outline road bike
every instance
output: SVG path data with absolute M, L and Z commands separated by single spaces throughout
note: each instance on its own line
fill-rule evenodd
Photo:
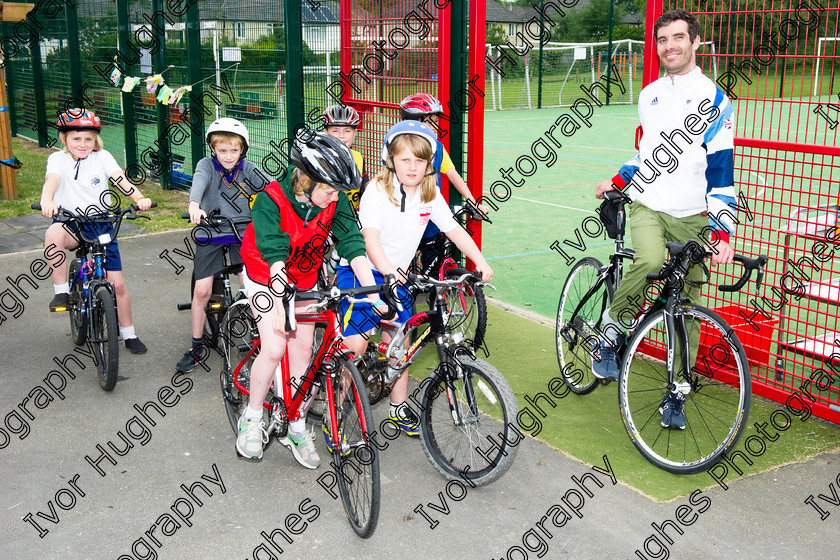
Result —
M 431 289 L 434 295 L 432 309 L 415 314 L 402 325 L 382 321 L 379 328 L 392 336 L 389 343 L 369 343 L 366 351 L 356 362 L 372 404 L 386 396 L 402 371 L 409 367 L 424 348 L 433 342 L 436 346 L 439 364 L 432 373 L 408 398 L 419 411 L 421 441 L 425 455 L 439 473 L 449 480 L 468 480 L 476 486 L 487 485 L 501 477 L 513 463 L 519 447 L 508 443 L 517 441 L 512 432 L 518 413 L 518 407 L 511 387 L 499 371 L 486 361 L 476 358 L 471 348 L 464 344 L 464 332 L 450 327 L 453 315 L 449 309 L 446 294 L 469 283 L 472 294 L 484 284 L 476 272 L 466 272 L 457 278 L 438 280 L 426 276 L 409 274 L 408 283 L 413 294 L 424 293 Z M 406 343 L 415 333 L 417 339 L 406 348 Z
M 619 407 L 626 430 L 633 444 L 651 463 L 669 472 L 684 474 L 695 473 L 712 467 L 736 444 L 746 423 L 751 401 L 750 369 L 743 346 L 733 329 L 714 311 L 691 303 L 682 293 L 686 282 L 701 284 L 687 278 L 688 269 L 694 265 L 702 267 L 708 280 L 708 270 L 702 262 L 712 253 L 694 240 L 684 243 L 668 242 L 666 246 L 670 254 L 661 271 L 647 276 L 648 280 L 662 282 L 658 294 L 646 298 L 648 305 L 635 320 L 629 334 L 617 341 L 617 359 L 619 363 Z M 607 266 L 592 257 L 583 258 L 574 265 L 566 281 L 559 301 L 556 324 L 556 348 L 562 378 L 572 391 L 582 395 L 610 382 L 596 378 L 593 372 L 593 360 L 597 359 L 597 349 L 606 339 L 603 329 L 603 313 L 611 304 L 622 275 L 622 260 L 633 257 L 633 252 L 623 247 L 623 231 L 616 237 L 615 249 Z M 757 271 L 756 294 L 760 288 L 767 256 L 752 259 L 736 254 L 735 261 L 743 265 L 742 275 L 734 285 L 717 287 L 722 292 L 737 292 L 750 280 L 753 271 Z M 684 427 L 668 425 L 662 413 L 679 401 L 685 418 Z M 624 205 L 622 200 L 611 198 L 610 203 Z
M 346 348 L 340 335 L 338 320 L 341 300 L 374 303 L 371 299 L 354 297 L 388 291 L 387 284 L 341 290 L 333 286 L 329 291 L 314 290 L 295 292 L 291 289 L 284 300 L 288 318 L 290 309 L 294 309 L 294 299 L 319 301 L 294 315 L 295 323 L 328 324 L 310 365 L 297 387 L 293 386 L 289 372 L 288 353 L 284 355 L 263 405 L 268 415 L 266 434 L 279 438 L 286 437 L 289 422 L 305 417 L 314 396 L 322 387 L 326 397 L 324 427 L 329 436 L 329 446 L 335 471 L 340 495 L 350 524 L 359 536 L 366 538 L 373 534 L 378 520 L 380 497 L 379 460 L 371 434 L 375 434 L 375 428 L 365 387 L 351 351 Z M 251 365 L 260 351 L 260 341 L 257 327 L 246 300 L 233 302 L 222 324 L 222 338 L 225 350 L 220 380 L 224 403 L 231 428 L 238 437 L 238 420 L 248 403 Z
M 119 327 L 114 283 L 107 281 L 106 260 L 106 245 L 116 239 L 123 219 L 151 219 L 147 216 L 136 214 L 138 207 L 131 205 L 122 211 L 119 207 L 111 213 L 104 211 L 82 215 L 77 215 L 63 208 L 59 208 L 54 220 L 64 225 L 79 242 L 74 258 L 68 265 L 69 302 L 68 307 L 73 342 L 79 346 L 90 343 L 93 349 L 99 384 L 106 391 L 113 391 L 118 380 L 119 358 Z M 89 224 L 93 227 L 104 227 L 111 230 L 93 237 L 88 236 L 83 227 Z M 40 204 L 31 204 L 32 209 L 41 211 Z M 150 207 L 156 207 L 156 202 Z

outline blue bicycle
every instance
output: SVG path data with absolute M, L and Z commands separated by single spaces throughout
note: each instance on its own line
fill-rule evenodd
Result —
M 105 267 L 106 261 L 105 246 L 117 237 L 123 219 L 151 218 L 136 214 L 137 207 L 133 205 L 123 211 L 118 209 L 113 213 L 101 213 L 79 216 L 60 207 L 54 220 L 74 226 L 74 234 L 80 241 L 75 257 L 68 266 L 69 300 L 69 310 L 72 340 L 78 346 L 90 343 L 93 349 L 100 386 L 106 391 L 113 390 L 117 382 L 119 362 L 119 329 L 114 285 L 107 280 Z M 89 238 L 82 228 L 82 224 L 113 224 L 113 232 Z M 40 204 L 31 204 L 32 209 L 41 210 Z

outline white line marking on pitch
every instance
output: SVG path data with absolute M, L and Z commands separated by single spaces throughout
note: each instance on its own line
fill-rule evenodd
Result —
M 512 198 L 535 203 L 557 207 L 587 213 L 594 214 L 598 214 L 594 211 L 587 210 L 566 206 L 552 203 L 537 201 L 525 198 L 514 196 L 510 197 Z

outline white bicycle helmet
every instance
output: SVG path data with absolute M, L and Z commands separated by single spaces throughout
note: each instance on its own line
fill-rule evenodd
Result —
M 249 147 L 249 134 L 247 129 L 241 122 L 233 118 L 225 117 L 216 120 L 211 123 L 206 134 L 206 142 L 210 147 L 211 134 L 218 132 L 226 132 L 239 135 L 243 140 L 244 145 L 240 159 L 245 158 L 247 152 Z
M 429 142 L 433 158 L 436 152 L 437 143 L 436 136 L 430 127 L 418 121 L 407 120 L 399 122 L 389 129 L 384 138 L 382 150 L 382 163 L 386 166 L 389 153 L 389 147 L 392 141 L 397 137 L 404 134 L 410 134 L 419 136 Z

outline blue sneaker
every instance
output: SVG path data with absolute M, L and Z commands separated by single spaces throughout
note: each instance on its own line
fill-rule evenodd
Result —
M 614 381 L 618 381 L 619 377 L 619 370 L 614 346 L 599 341 L 594 346 L 590 354 L 592 358 L 592 371 L 594 376 L 600 379 L 605 379 Z
M 407 435 L 413 437 L 419 437 L 419 427 L 420 423 L 419 419 L 413 411 L 407 406 L 402 406 L 396 417 L 389 412 L 389 421 L 395 425 Z
M 661 404 L 659 410 L 662 415 L 662 420 L 661 425 L 666 428 L 678 429 L 685 430 L 684 399 L 683 393 L 669 393 L 664 396 Z
M 670 427 L 672 411 L 673 411 L 672 403 L 674 394 L 668 393 L 663 396 L 659 409 L 660 414 L 662 415 L 661 426 L 665 428 L 669 428 Z

